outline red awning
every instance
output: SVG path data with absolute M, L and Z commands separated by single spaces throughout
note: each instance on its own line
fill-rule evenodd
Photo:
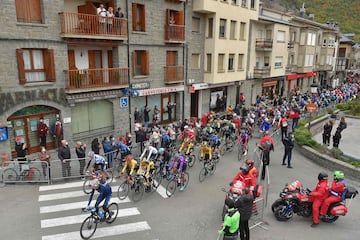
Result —
M 263 85 L 263 87 L 269 87 L 277 85 L 277 81 L 267 81 L 269 82 L 264 82 Z
M 290 81 L 295 79 L 307 77 L 316 76 L 318 75 L 318 72 L 306 72 L 308 73 L 295 74 L 291 74 L 287 76 L 287 80 Z

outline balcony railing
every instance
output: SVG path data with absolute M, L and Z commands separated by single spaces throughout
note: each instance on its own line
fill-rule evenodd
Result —
M 61 33 L 68 37 L 80 38 L 78 37 L 87 38 L 92 38 L 96 36 L 96 38 L 103 37 L 110 37 L 118 39 L 126 39 L 128 35 L 127 28 L 127 19 L 123 18 L 116 18 L 100 17 L 96 15 L 77 13 L 73 13 L 66 12 L 62 13 L 59 13 L 61 22 Z
M 273 46 L 273 40 L 271 39 L 256 39 L 256 46 L 255 46 L 257 50 L 271 50 Z
M 185 29 L 184 25 L 165 25 L 165 40 L 169 42 L 184 42 L 185 38 Z
M 165 71 L 165 80 L 164 78 L 165 83 L 175 83 L 184 81 L 184 67 L 182 66 L 166 66 L 164 67 Z
M 129 82 L 128 75 L 128 68 L 103 68 L 99 69 L 92 69 L 70 70 L 66 70 L 65 73 L 66 83 L 66 87 L 68 90 L 83 89 L 101 88 L 112 87 L 117 87 L 128 86 Z
M 269 76 L 270 74 L 271 67 L 254 67 L 254 71 L 253 73 L 254 77 L 260 77 Z

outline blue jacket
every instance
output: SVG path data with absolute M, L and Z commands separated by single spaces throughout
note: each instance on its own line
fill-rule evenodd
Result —
M 263 121 L 261 125 L 261 130 L 264 131 L 269 131 L 271 126 L 270 122 L 266 121 Z

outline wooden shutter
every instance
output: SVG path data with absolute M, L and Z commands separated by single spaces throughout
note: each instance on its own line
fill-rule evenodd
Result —
M 68 50 L 68 64 L 69 70 L 74 70 L 78 68 L 76 68 L 75 59 L 75 54 L 74 50 Z
M 108 50 L 107 52 L 108 60 L 108 68 L 113 68 L 113 54 L 112 50 Z
M 141 62 L 142 60 L 142 69 L 143 75 L 149 75 L 149 52 L 147 51 L 143 51 L 142 57 Z
M 55 82 L 56 80 L 55 68 L 54 57 L 54 50 L 52 49 L 45 49 L 43 53 L 44 59 L 44 63 L 46 78 L 47 81 L 51 82 Z
M 141 10 L 141 21 L 142 31 L 145 32 L 146 32 L 146 18 L 145 9 L 145 5 L 142 5 Z
M 166 9 L 166 23 L 165 21 L 166 24 L 164 25 L 169 25 L 170 21 L 170 9 Z
M 95 55 L 94 50 L 89 50 L 88 53 L 89 69 L 94 69 L 96 68 L 95 59 Z
M 133 51 L 132 54 L 132 64 L 133 74 L 135 77 L 136 73 L 136 61 L 137 63 L 136 55 L 136 51 Z
M 176 64 L 177 60 L 177 52 L 175 51 L 167 51 L 166 54 L 166 66 L 176 66 L 177 62 Z
M 23 85 L 24 84 L 26 83 L 25 71 L 24 67 L 23 50 L 21 49 L 16 49 L 17 61 L 18 67 L 19 83 Z
M 178 11 L 177 13 L 176 11 L 175 19 L 176 25 L 184 25 L 184 12 L 182 11 Z
M 137 5 L 136 3 L 132 3 L 132 30 L 135 31 L 136 31 L 137 21 L 136 23 L 137 19 Z
M 42 19 L 41 4 L 40 0 L 30 0 L 28 6 L 30 10 L 30 18 L 32 23 L 42 23 Z

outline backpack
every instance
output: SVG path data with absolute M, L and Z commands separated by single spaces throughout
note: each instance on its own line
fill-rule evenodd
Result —
M 287 119 L 286 121 L 283 121 L 282 123 L 282 127 L 287 127 L 288 125 Z

